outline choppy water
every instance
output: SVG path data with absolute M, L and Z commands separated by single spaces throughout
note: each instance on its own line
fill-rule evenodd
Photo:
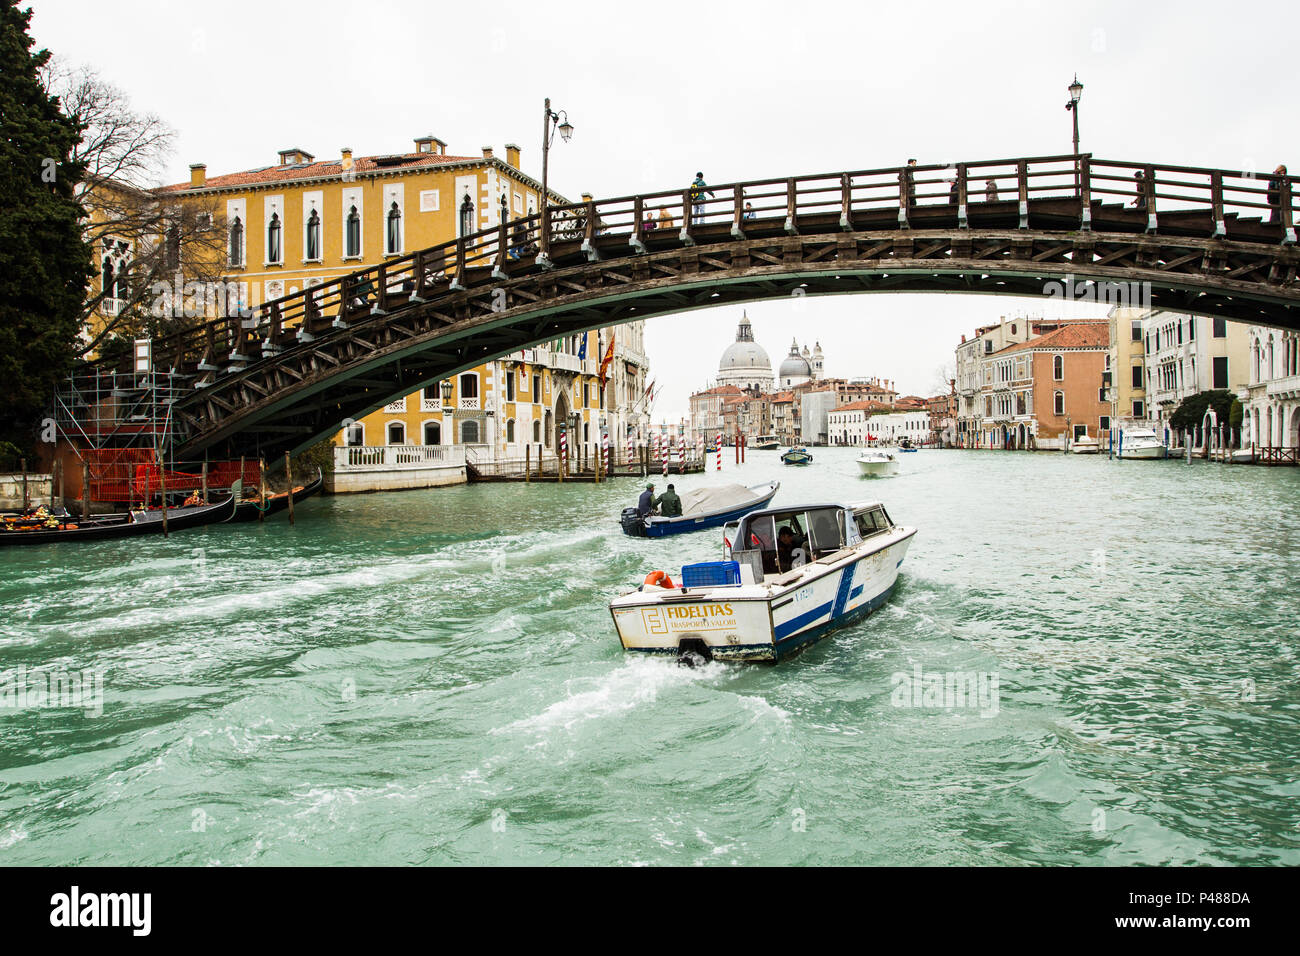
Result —
M 693 670 L 622 654 L 605 603 L 648 570 L 718 557 L 719 532 L 659 541 L 625 539 L 615 521 L 639 485 L 489 486 L 317 500 L 300 508 L 297 523 L 212 528 L 157 540 L 0 551 L 0 665 L 11 670 L 104 670 L 103 714 L 47 707 L 0 708 L 0 864 L 629 863 L 706 864 L 1300 863 L 1300 735 L 1295 587 L 1300 471 L 1011 453 L 926 451 L 906 457 L 898 478 L 858 479 L 851 453 L 818 448 L 811 468 L 782 468 L 774 453 L 757 453 L 722 477 L 784 481 L 776 503 L 880 496 L 896 521 L 920 527 L 890 605 L 779 667 L 710 665 Z M 996 707 L 916 706 L 894 692 L 897 674 L 912 676 L 969 672 L 998 678 Z

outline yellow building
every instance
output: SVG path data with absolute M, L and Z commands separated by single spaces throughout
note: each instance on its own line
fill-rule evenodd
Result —
M 1109 428 L 1116 428 L 1126 423 L 1145 424 L 1151 413 L 1147 396 L 1145 373 L 1144 321 L 1151 311 L 1147 309 L 1117 306 L 1109 311 L 1110 328 L 1109 382 L 1107 399 L 1112 409 L 1110 420 L 1101 430 L 1103 440 L 1109 439 Z
M 168 187 L 162 192 L 186 200 L 215 200 L 226 236 L 227 281 L 234 282 L 241 302 L 255 305 L 456 237 L 497 226 L 505 208 L 507 219 L 535 213 L 540 206 L 541 184 L 520 171 L 520 148 L 507 144 L 504 161 L 486 146 L 479 156 L 451 155 L 442 139 L 427 135 L 416 138 L 412 152 L 357 157 L 345 147 L 335 159 L 319 160 L 302 148 L 281 149 L 273 165 L 209 178 L 204 164 L 192 165 L 190 183 Z M 525 443 L 542 444 L 555 455 L 561 430 L 567 430 L 569 443 L 599 443 L 599 363 L 612 329 L 565 338 L 491 362 L 456 377 L 446 406 L 438 383 L 376 411 L 338 434 L 335 442 L 351 445 L 466 445 L 478 459 L 523 457 Z M 552 191 L 551 203 L 567 201 Z

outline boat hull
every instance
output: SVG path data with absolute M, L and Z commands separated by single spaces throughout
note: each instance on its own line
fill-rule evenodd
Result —
M 288 509 L 289 500 L 286 494 L 281 494 L 268 497 L 264 511 L 256 499 L 241 500 L 237 505 L 234 516 L 230 520 L 234 523 L 257 521 L 260 512 L 264 518 Z M 311 483 L 294 491 L 293 500 L 295 505 L 319 492 L 323 486 L 323 474 L 318 473 L 318 477 Z
M 787 465 L 806 465 L 812 463 L 812 456 L 805 453 L 801 453 L 787 452 L 781 456 L 782 462 Z
M 656 538 L 692 532 L 721 526 L 731 521 L 737 520 L 750 512 L 767 507 L 779 489 L 779 484 L 775 484 L 764 497 L 728 511 L 696 516 L 687 516 L 676 518 L 652 518 L 644 523 L 644 537 Z
M 13 532 L 0 533 L 0 545 L 29 545 L 75 541 L 96 541 L 164 532 L 162 513 L 158 512 L 142 512 L 135 516 L 123 515 L 91 520 L 69 529 Z M 167 531 L 171 532 L 229 521 L 236 508 L 235 491 L 219 504 L 193 507 L 169 508 L 167 512 Z
M 1125 460 L 1154 460 L 1166 458 L 1167 450 L 1161 445 L 1152 445 L 1150 446 L 1139 446 L 1134 448 L 1124 447 L 1119 450 L 1118 457 Z
M 857 548 L 854 555 L 825 566 L 813 565 L 814 572 L 786 586 L 753 585 L 658 592 L 635 592 L 611 603 L 611 613 L 623 647 L 628 652 L 677 655 L 688 649 L 703 647 L 714 660 L 743 662 L 776 662 L 794 655 L 838 629 L 866 617 L 886 602 L 892 593 L 914 529 L 897 528 Z
M 864 461 L 859 459 L 857 463 L 861 474 L 866 477 L 888 477 L 898 474 L 900 467 L 899 461 Z

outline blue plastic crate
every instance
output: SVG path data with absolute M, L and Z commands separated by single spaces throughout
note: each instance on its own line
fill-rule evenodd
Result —
M 741 584 L 739 563 L 735 561 L 722 561 L 720 562 L 703 562 L 682 566 L 682 587 L 709 587 Z

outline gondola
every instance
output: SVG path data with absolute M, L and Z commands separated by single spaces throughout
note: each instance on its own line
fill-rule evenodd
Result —
M 255 498 L 242 500 L 237 504 L 235 513 L 231 520 L 236 523 L 256 521 L 260 512 L 265 518 L 288 508 L 289 500 L 288 493 L 282 493 L 267 496 L 265 507 Z M 319 492 L 323 486 L 323 473 L 318 469 L 317 479 L 303 486 L 293 488 L 293 501 L 295 505 Z
M 56 517 L 57 527 L 38 527 L 21 530 L 11 530 L 8 522 L 0 533 L 0 546 L 36 544 L 70 541 L 93 541 L 160 533 L 164 530 L 161 509 L 100 516 L 76 522 Z M 170 508 L 167 511 L 167 531 L 171 532 L 228 521 L 233 516 L 241 484 L 238 481 L 224 500 L 213 504 Z

